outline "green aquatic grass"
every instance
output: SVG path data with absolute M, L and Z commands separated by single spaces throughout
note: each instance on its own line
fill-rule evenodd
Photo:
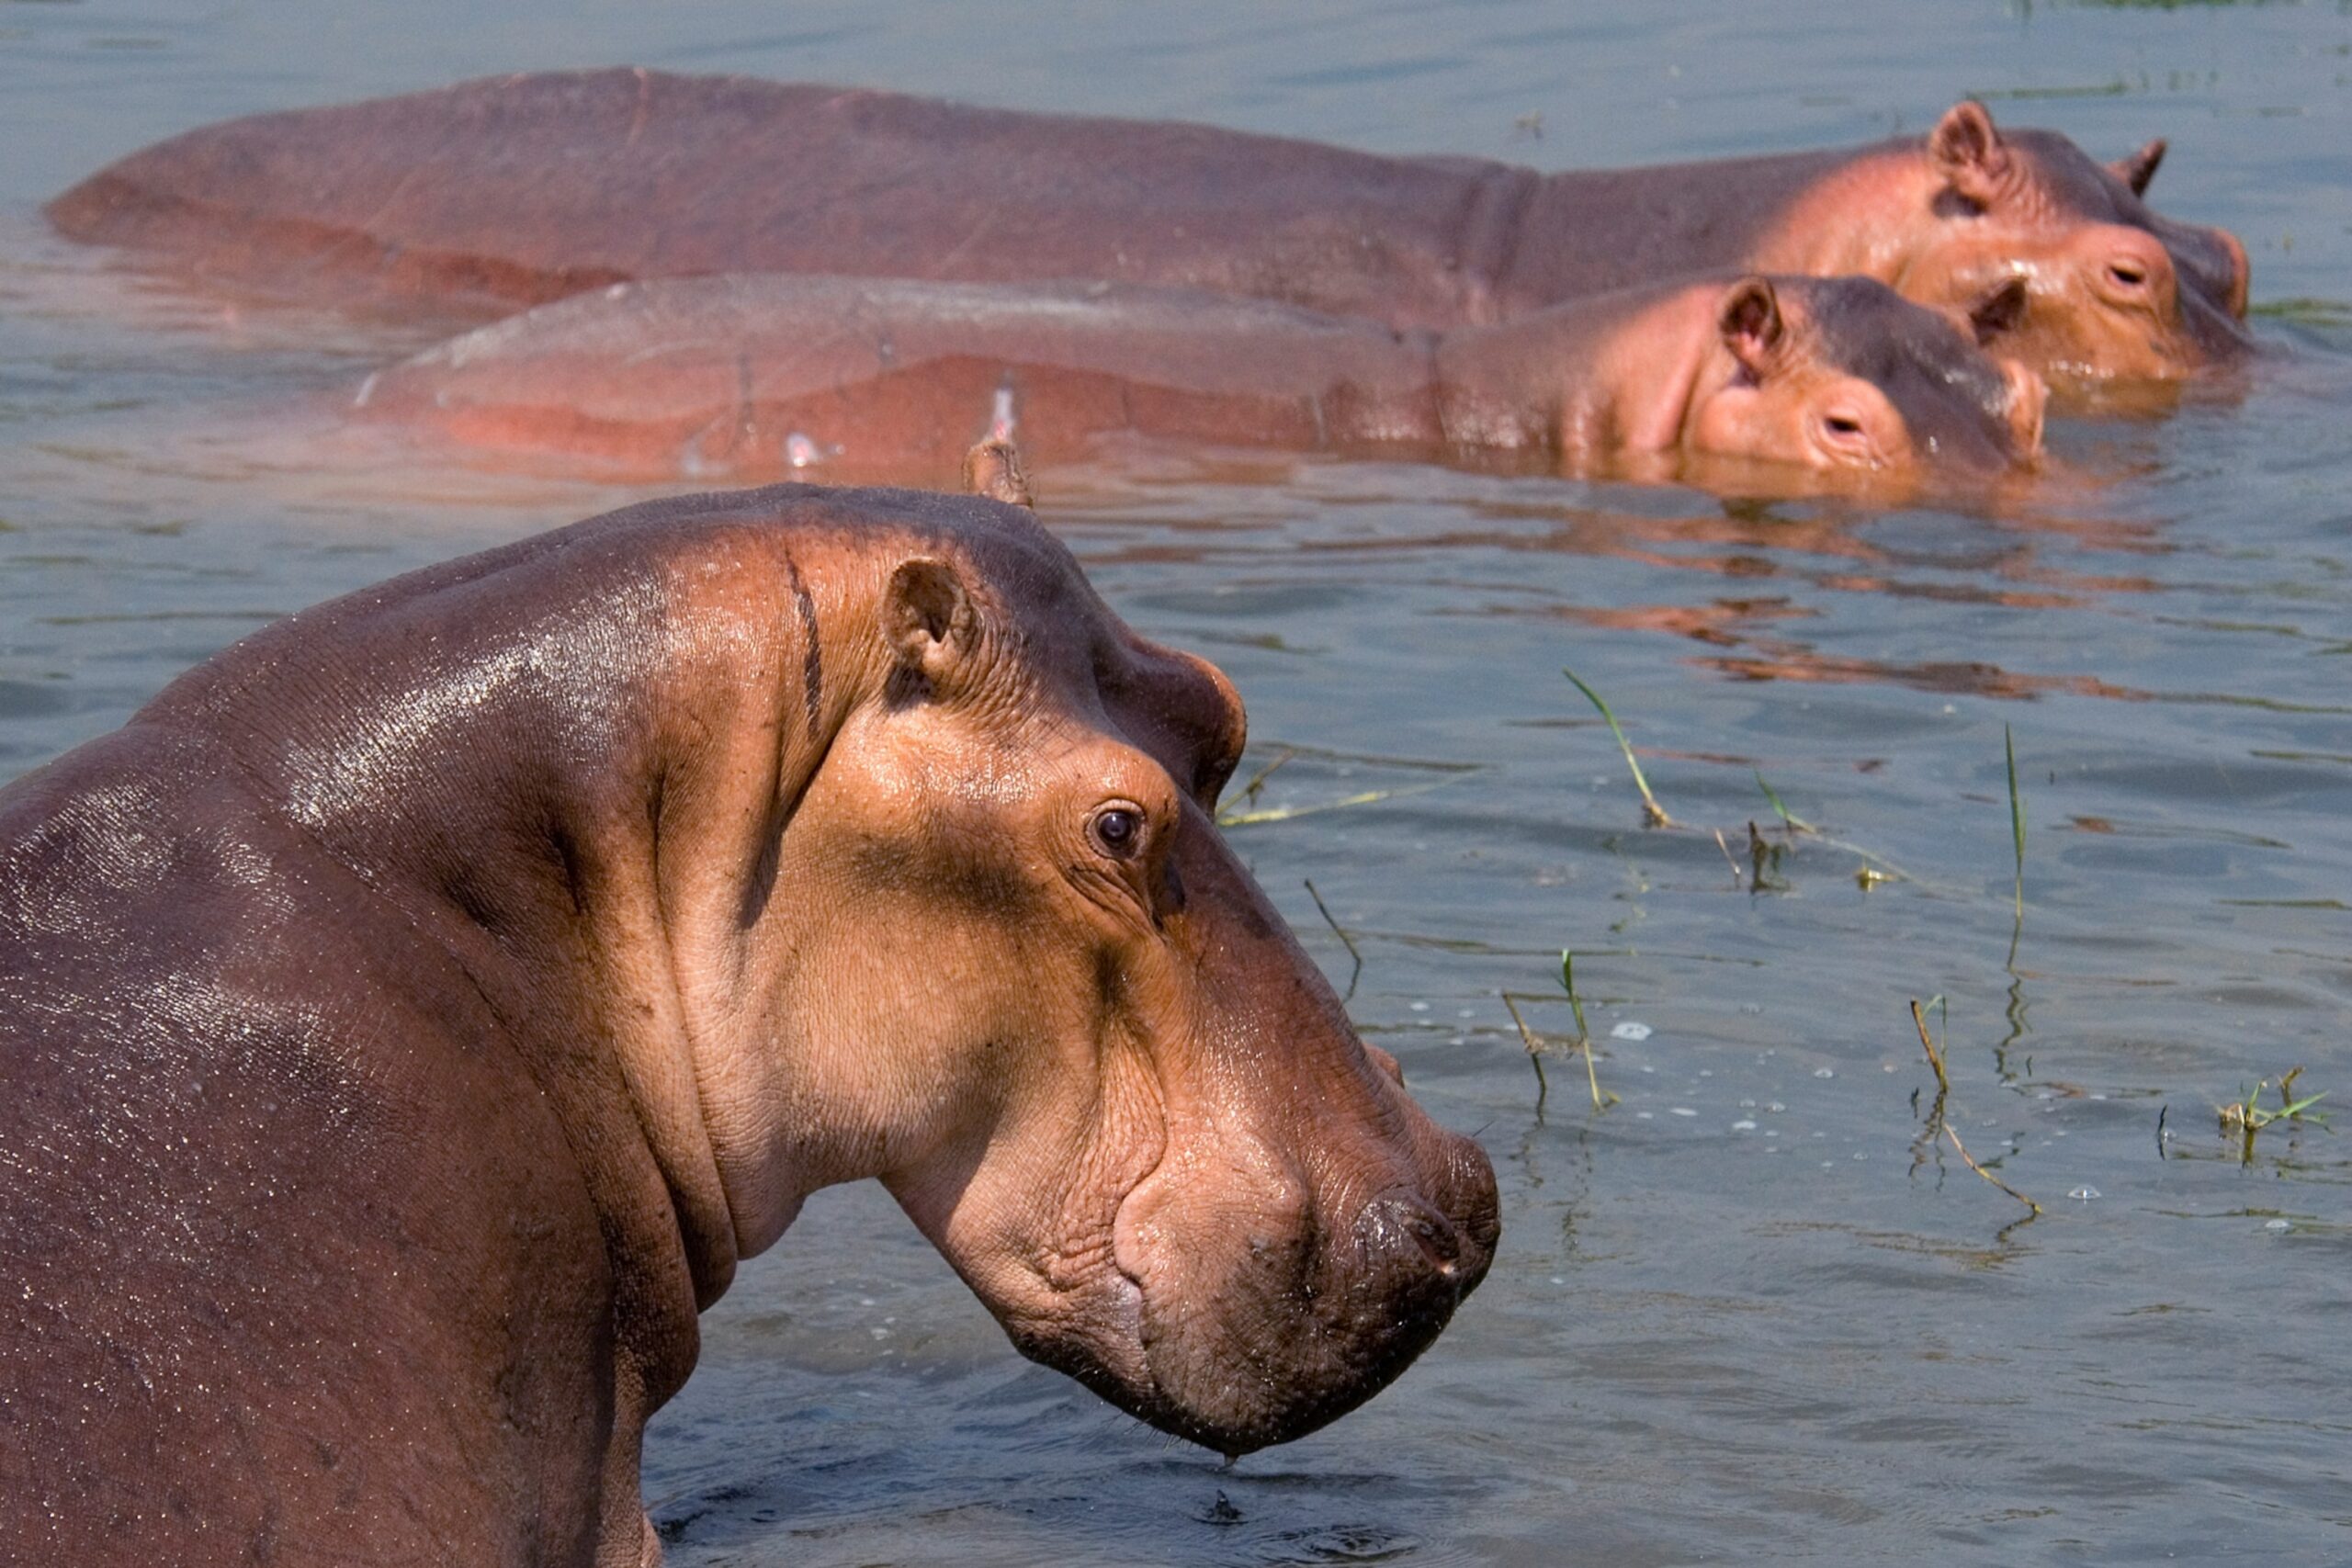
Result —
M 1654 795 L 1617 720 L 1604 699 L 1572 671 L 1564 667 L 1562 672 L 1586 697 L 1601 716 L 1618 744 L 1644 802 L 1646 826 L 1668 827 L 1676 825 Z
M 2325 1091 L 2297 1098 L 2292 1088 L 2305 1069 L 2300 1066 L 2278 1077 L 2275 1085 L 2280 1104 L 2276 1110 L 2266 1109 L 2259 1103 L 2263 1090 L 2274 1087 L 2272 1079 L 2261 1079 L 2239 1100 L 2216 1107 L 2220 1129 L 2223 1136 L 2240 1139 L 2242 1163 L 2252 1163 L 2259 1133 L 2281 1122 L 2313 1124 L 2324 1129 L 2329 1126 L 2328 1118 L 2310 1109 L 2325 1097 Z
M 1790 812 L 1778 794 L 1765 779 L 1758 769 L 1751 769 L 1756 782 L 1785 829 L 1792 833 L 1817 834 L 1818 828 Z
M 1595 1111 L 1619 1102 L 1618 1096 L 1599 1087 L 1592 1042 L 1574 980 L 1572 950 L 1563 948 L 1560 956 L 1560 982 L 1577 1025 L 1577 1036 L 1571 1045 L 1581 1050 L 1588 1071 L 1589 1090 Z M 1560 999 L 1547 995 L 1504 990 L 1500 995 L 1517 1027 L 1539 1085 L 1535 1111 L 1540 1121 L 1548 1097 L 1548 1081 L 1541 1061 L 1548 1043 L 1529 1026 L 1518 1004 L 1521 1002 L 1555 1002 Z

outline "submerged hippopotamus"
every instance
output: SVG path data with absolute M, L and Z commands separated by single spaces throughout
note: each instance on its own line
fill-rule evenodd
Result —
M 2244 249 L 2225 231 L 2166 220 L 2141 200 L 2164 143 L 2105 166 L 2052 131 L 1998 132 L 1980 104 L 1959 104 L 1927 135 L 1853 149 L 1637 169 L 1550 174 L 1467 158 L 1396 158 L 1202 126 L 1045 116 L 816 85 L 611 70 L 504 77 L 350 106 L 264 115 L 195 130 L 123 159 L 55 199 L 47 210 L 65 234 L 157 252 L 194 272 L 300 292 L 409 295 L 511 310 L 624 280 L 745 270 L 1008 282 L 1076 278 L 1193 287 L 1425 328 L 1495 322 L 1577 297 L 1709 269 L 1871 275 L 1925 304 L 1962 310 L 2007 276 L 2023 276 L 2031 293 L 2022 349 L 2037 367 L 2095 376 L 2173 377 L 2240 349 L 2248 274 Z
M 1992 479 L 2038 455 L 2044 390 L 2035 375 L 1977 346 L 2015 321 L 2025 290 L 2011 278 L 1962 318 L 1916 306 L 1867 278 L 1749 277 L 1682 283 L 1559 305 L 1503 326 L 1396 333 L 1370 321 L 1194 292 L 1104 285 L 1016 286 L 730 275 L 610 287 L 478 330 L 369 378 L 354 402 L 357 416 L 435 432 L 477 449 L 584 458 L 611 477 L 769 476 L 800 468 L 937 483 L 989 425 L 1049 462 L 1078 459 L 1107 435 L 1503 464 L 1588 476 L 1803 489 L 1859 484 L 1883 490 Z
M 638 1497 L 639 1434 L 695 1363 L 698 1314 L 823 1185 L 878 1177 L 1029 1354 L 1171 1433 L 1232 1453 L 1296 1437 L 1366 1400 L 1428 1345 L 1487 1269 L 1498 1230 L 1494 1174 L 1481 1152 L 1416 1109 L 1218 835 L 1210 813 L 1243 745 L 1242 708 L 1215 669 L 1129 632 L 1027 512 L 989 500 L 797 487 L 654 502 L 395 580 L 286 619 L 185 674 L 125 726 L 0 791 L 0 1517 L 18 1555 L 63 1564 L 334 1561 L 622 1563 L 659 1558 Z

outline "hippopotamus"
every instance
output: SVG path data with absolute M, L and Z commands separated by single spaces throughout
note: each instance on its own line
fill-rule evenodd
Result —
M 1096 280 L 1181 286 L 1264 298 L 1408 328 L 1495 323 L 1577 297 L 1709 269 L 1870 275 L 1925 304 L 1962 310 L 2007 276 L 2026 279 L 2031 302 L 2020 349 L 2036 369 L 2097 377 L 2174 378 L 2241 349 L 2248 276 L 2245 249 L 2226 231 L 2165 220 L 2142 200 L 2165 143 L 2104 165 L 2054 131 L 1998 131 L 1981 104 L 1959 103 L 1927 134 L 1856 148 L 1634 169 L 1551 173 L 1468 158 L 1399 158 L 1196 125 L 1077 118 L 973 107 L 888 93 L 623 69 L 503 77 L 356 105 L 262 115 L 195 130 L 124 158 L 53 200 L 47 211 L 66 235 L 155 253 L 199 275 L 317 295 L 391 295 L 509 310 L 622 281 L 741 270 L 982 281 Z
M 1487 1269 L 1498 1231 L 1494 1173 L 1481 1151 L 1416 1108 L 1218 834 L 1212 811 L 1244 745 L 1243 709 L 1218 671 L 1129 631 L 1027 510 L 984 498 L 784 486 L 653 502 L 399 578 L 282 620 L 182 675 L 120 728 L 0 790 L 0 1516 L 19 1556 L 77 1565 L 243 1560 L 638 1564 L 660 1557 L 639 1498 L 639 1435 L 696 1361 L 698 1314 L 823 1185 L 878 1177 L 1021 1348 L 1166 1431 L 1230 1454 L 1297 1437 L 1369 1398 L 1428 1345 Z
M 476 330 L 368 378 L 354 400 L 356 416 L 435 433 L 488 453 L 543 453 L 619 478 L 767 477 L 801 470 L 940 483 L 978 434 L 1013 434 L 1041 462 L 1075 461 L 1112 436 L 1495 464 L 1577 475 L 1755 486 L 1903 489 L 1993 479 L 2031 463 L 2039 450 L 2044 388 L 2033 372 L 1979 348 L 2016 321 L 2026 289 L 2007 279 L 1965 316 L 1917 307 L 1871 279 L 1749 276 L 1690 281 L 1577 300 L 1502 325 L 1397 332 L 1364 320 L 1203 293 L 1106 284 L 1019 286 L 734 274 L 612 286 Z

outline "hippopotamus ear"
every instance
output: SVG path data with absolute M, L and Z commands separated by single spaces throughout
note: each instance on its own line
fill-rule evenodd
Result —
M 1732 285 L 1724 295 L 1718 311 L 1718 329 L 1724 346 L 1748 373 L 1761 379 L 1772 372 L 1782 360 L 1787 333 L 1776 291 L 1768 278 L 1752 275 Z
M 1990 206 L 1998 196 L 2011 159 L 1983 104 L 1964 99 L 1946 112 L 1928 138 L 1928 157 L 1954 192 L 1979 207 Z
M 958 664 L 978 648 L 980 620 L 955 567 L 945 560 L 928 557 L 907 559 L 895 570 L 886 594 L 881 618 L 883 630 L 904 671 L 922 676 L 935 691 Z
M 2110 171 L 2125 183 L 2136 197 L 2143 194 L 2164 159 L 2168 144 L 2165 139 L 2157 137 L 2134 152 L 2109 164 Z
M 2010 275 L 1971 304 L 1968 310 L 1968 323 L 1980 347 L 2017 330 L 2022 325 L 2030 301 L 2030 291 L 2023 275 Z

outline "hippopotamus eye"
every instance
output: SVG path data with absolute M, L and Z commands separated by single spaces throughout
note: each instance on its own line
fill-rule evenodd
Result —
M 1122 861 L 1131 860 L 1140 853 L 1146 838 L 1146 818 L 1139 808 L 1125 805 L 1114 805 L 1097 811 L 1089 823 L 1089 835 L 1095 848 L 1108 858 Z
M 2117 261 L 2109 265 L 2108 271 L 2110 280 L 2120 288 L 2136 288 L 2144 285 L 2148 279 L 2145 269 L 2134 261 Z

